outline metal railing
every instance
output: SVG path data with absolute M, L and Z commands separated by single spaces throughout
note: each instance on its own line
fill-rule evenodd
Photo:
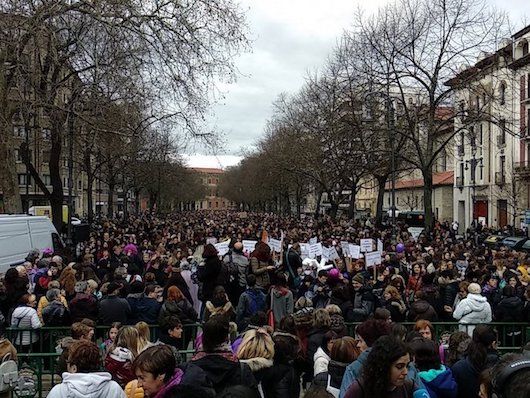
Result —
M 18 359 L 19 369 L 32 372 L 36 383 L 37 395 L 40 398 L 56 384 L 60 382 L 60 375 L 57 371 L 57 361 L 60 355 L 55 349 L 60 339 L 70 335 L 71 327 L 44 327 L 39 329 L 7 328 L 6 335 L 13 343 L 20 332 L 30 332 L 39 338 L 37 342 L 30 346 L 22 346 L 14 344 L 18 351 Z M 519 351 L 521 347 L 530 342 L 530 324 L 524 323 L 508 323 L 494 322 L 489 324 L 497 330 L 498 336 L 498 349 L 501 353 Z M 200 329 L 200 324 L 183 325 L 183 334 L 181 347 L 179 351 L 182 361 L 188 360 L 195 351 L 195 339 Z M 454 322 L 433 322 L 435 338 L 437 342 L 444 333 L 451 333 L 462 329 L 464 325 Z M 110 326 L 96 326 L 96 342 L 101 343 L 105 338 Z M 160 329 L 158 325 L 150 325 L 151 341 L 156 342 L 160 335 Z M 347 335 L 355 336 L 355 328 L 361 323 L 346 323 Z M 403 325 L 410 331 L 414 326 L 414 322 L 404 322 Z M 473 327 L 475 324 L 468 324 L 467 327 Z

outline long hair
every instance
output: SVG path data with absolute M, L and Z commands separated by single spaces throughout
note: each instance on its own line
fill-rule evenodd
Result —
M 271 250 L 268 244 L 265 243 L 261 241 L 256 244 L 255 250 L 251 253 L 251 257 L 254 257 L 263 262 L 267 262 L 271 260 Z
M 184 296 L 182 292 L 178 287 L 174 286 L 170 286 L 168 289 L 167 294 L 167 301 L 176 301 L 178 302 L 184 299 Z
M 370 352 L 362 369 L 361 380 L 362 386 L 365 392 L 363 396 L 374 398 L 384 398 L 388 396 L 389 387 L 389 375 L 393 362 L 410 353 L 405 343 L 390 336 L 383 336 L 375 342 Z
M 493 328 L 487 325 L 477 325 L 474 330 L 472 338 L 467 350 L 468 359 L 477 370 L 481 371 L 485 369 L 487 362 L 487 357 L 488 353 L 492 348 L 493 343 L 497 340 L 497 333 Z
M 275 354 L 274 343 L 270 335 L 267 333 L 265 329 L 251 329 L 245 333 L 237 352 L 237 357 L 240 359 L 247 359 L 258 358 L 273 359 Z
M 131 326 L 123 326 L 118 332 L 117 336 L 113 345 L 111 351 L 118 347 L 126 348 L 131 352 L 134 358 L 138 355 L 138 351 L 139 335 L 138 331 L 135 327 Z
M 142 321 L 136 324 L 135 327 L 137 329 L 139 337 L 138 338 L 138 352 L 142 352 L 150 343 L 150 330 L 148 324 Z

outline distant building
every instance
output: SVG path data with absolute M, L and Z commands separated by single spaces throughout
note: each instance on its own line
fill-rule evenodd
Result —
M 207 190 L 207 195 L 202 199 L 195 201 L 194 206 L 194 210 L 225 210 L 233 208 L 234 203 L 225 198 L 219 196 L 219 184 L 221 177 L 224 172 L 222 169 L 216 168 L 192 168 L 195 172 L 199 173 L 201 179 Z

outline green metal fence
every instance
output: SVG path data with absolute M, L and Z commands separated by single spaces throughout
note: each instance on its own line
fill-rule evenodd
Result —
M 70 335 L 71 327 L 45 327 L 38 329 L 7 328 L 6 335 L 13 343 L 22 332 L 29 332 L 39 339 L 32 346 L 22 346 L 14 344 L 19 353 L 19 368 L 29 374 L 33 374 L 36 383 L 37 397 L 42 398 L 44 393 L 53 387 L 56 383 L 60 382 L 60 375 L 56 372 L 57 360 L 60 355 L 55 351 L 60 339 Z M 530 342 L 530 325 L 526 323 L 490 323 L 498 331 L 498 349 L 502 352 L 518 351 L 521 347 Z M 201 324 L 183 325 L 183 333 L 182 344 L 179 351 L 183 361 L 189 360 L 194 351 L 195 340 Z M 460 324 L 453 322 L 434 322 L 435 338 L 439 338 L 445 333 L 450 333 L 459 330 Z M 96 339 L 99 344 L 106 338 L 109 326 L 96 326 Z M 156 342 L 161 334 L 158 325 L 150 325 L 151 342 Z M 357 323 L 348 323 L 347 328 L 348 335 L 354 336 Z M 414 323 L 403 323 L 409 330 L 413 329 Z

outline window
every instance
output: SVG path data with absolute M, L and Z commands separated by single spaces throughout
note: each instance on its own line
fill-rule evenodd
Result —
M 500 171 L 502 176 L 506 175 L 505 174 L 505 156 L 503 155 L 504 156 L 500 156 Z
M 41 133 L 44 140 L 50 140 L 51 138 L 51 133 L 50 129 L 44 128 Z
M 500 137 L 499 139 L 501 144 L 505 144 L 506 142 L 506 123 L 505 119 L 500 119 L 499 122 Z
M 27 185 L 25 184 L 31 185 L 31 177 L 25 174 L 18 174 L 18 182 L 20 186 Z
M 441 151 L 440 156 L 440 165 L 441 171 L 446 171 L 447 169 L 447 153 L 445 148 Z
M 43 150 L 42 153 L 42 163 L 49 163 L 50 155 L 51 154 L 50 150 Z
M 22 162 L 22 158 L 20 152 L 20 150 L 19 149 L 15 149 L 14 152 L 16 162 Z
M 78 180 L 78 189 L 81 190 L 82 188 L 82 181 L 80 180 Z
M 43 174 L 42 179 L 43 183 L 47 186 L 50 186 L 51 184 L 51 176 L 46 174 Z
M 23 126 L 14 126 L 13 131 L 14 136 L 17 137 L 21 138 L 25 138 L 26 134 L 25 133 L 25 127 Z
M 464 163 L 462 161 L 460 164 L 460 176 L 462 179 L 462 184 L 464 180 L 465 171 L 464 167 Z
M 502 81 L 500 88 L 500 104 L 503 105 L 505 104 L 506 85 L 504 82 L 503 82 Z
M 529 52 L 529 44 L 527 40 L 524 40 L 522 47 L 522 56 L 526 56 Z

